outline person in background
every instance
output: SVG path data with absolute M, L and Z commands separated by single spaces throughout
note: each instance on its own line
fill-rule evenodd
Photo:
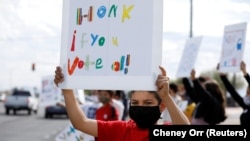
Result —
M 169 93 L 174 101 L 177 105 L 180 109 L 180 107 L 182 102 L 183 102 L 182 98 L 178 93 L 178 86 L 174 83 L 170 83 L 169 86 L 170 90 L 169 88 Z M 172 121 L 169 113 L 167 109 L 165 109 L 162 113 L 161 118 L 162 116 L 162 122 L 165 123 L 171 123 L 171 121 Z
M 98 90 L 90 90 L 89 89 L 90 93 L 88 96 L 86 93 L 85 98 L 88 102 L 89 101 L 96 103 L 100 102 L 98 100 Z
M 114 99 L 118 100 L 119 101 L 123 104 L 123 108 L 124 107 L 122 112 L 120 113 L 122 113 L 121 116 L 121 120 L 125 120 L 124 121 L 127 119 L 128 113 L 128 100 L 127 100 L 125 92 L 122 90 L 116 90 L 114 97 Z
M 191 81 L 187 79 L 188 78 L 183 78 L 183 83 L 185 87 L 187 94 L 189 94 L 193 101 L 196 103 L 194 111 L 192 116 L 191 123 L 191 124 L 196 125 L 213 125 L 218 124 L 222 122 L 226 119 L 225 107 L 226 105 L 225 101 L 225 97 L 222 90 L 219 85 L 216 81 L 211 79 L 207 80 L 203 79 L 203 77 L 200 77 L 199 79 L 195 77 L 195 72 L 194 68 L 191 72 Z M 192 81 L 193 82 L 193 86 L 192 87 L 190 83 Z
M 103 104 L 102 105 L 101 107 L 97 109 L 96 114 L 96 118 L 94 118 L 98 120 L 107 121 L 118 120 L 119 117 L 118 112 L 114 106 L 113 106 L 112 102 L 112 98 L 114 94 L 114 91 L 110 90 L 99 90 L 98 93 L 98 97 L 99 101 Z
M 155 125 L 160 117 L 162 111 L 167 107 L 169 112 L 172 119 L 172 124 L 177 125 L 188 125 L 191 123 L 189 121 L 182 111 L 180 110 L 171 97 L 169 93 L 169 79 L 164 68 L 160 66 L 161 74 L 159 74 L 155 83 L 157 91 L 132 91 L 130 99 L 129 114 L 131 120 L 127 121 L 118 121 L 120 120 L 112 121 L 108 121 L 94 120 L 87 118 L 80 108 L 78 103 L 71 89 L 62 89 L 63 94 L 65 99 L 67 112 L 68 112 L 69 118 L 72 124 L 76 129 L 93 136 L 98 137 L 99 141 L 117 141 L 123 139 L 123 141 L 133 141 L 131 140 L 142 141 L 149 140 L 149 134 L 148 130 L 151 126 Z M 55 76 L 54 81 L 56 85 L 64 81 L 64 76 L 61 67 L 57 67 L 55 72 Z
M 240 124 L 246 127 L 250 127 L 250 78 L 249 74 L 248 74 L 246 69 L 246 65 L 244 61 L 242 61 L 240 65 L 240 68 L 242 73 L 248 84 L 246 91 L 246 95 L 243 97 L 238 93 L 232 85 L 227 78 L 227 75 L 225 73 L 219 72 L 220 76 L 221 79 L 225 87 L 232 97 L 239 105 L 243 110 L 243 111 L 240 116 Z M 219 63 L 217 66 L 217 70 L 219 70 Z
M 120 100 L 115 99 L 113 95 L 112 99 L 112 103 L 110 103 L 114 106 L 118 113 L 118 120 L 122 120 L 123 114 L 125 108 L 123 104 Z M 114 94 L 114 96 L 116 92 L 115 90 Z
M 85 94 L 85 103 L 83 103 L 81 107 L 84 112 L 88 118 L 93 119 L 95 119 L 96 115 L 97 108 L 98 110 L 102 105 L 102 104 L 98 99 L 98 90 L 90 90 L 90 94 L 89 95 Z

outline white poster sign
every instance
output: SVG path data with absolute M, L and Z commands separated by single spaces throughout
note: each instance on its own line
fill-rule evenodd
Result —
M 196 60 L 200 47 L 202 39 L 202 36 L 196 36 L 198 37 L 189 38 L 186 42 L 185 47 L 183 51 L 181 60 L 177 71 L 176 76 L 177 78 L 186 77 L 190 76 L 191 70 L 194 69 L 195 64 Z
M 145 1 L 137 0 L 80 0 L 64 0 L 63 5 L 62 39 L 61 46 L 61 58 L 60 65 L 64 71 L 65 81 L 60 86 L 61 88 L 92 89 L 140 89 L 155 90 L 155 84 L 156 75 L 160 72 L 159 65 L 161 65 L 162 47 L 162 40 L 163 4 L 163 0 L 149 0 Z
M 221 54 L 219 71 L 222 72 L 236 72 L 240 71 L 240 62 L 242 61 L 243 57 L 245 43 L 246 37 L 247 23 L 245 22 L 246 23 L 242 23 L 230 25 L 225 26 L 224 31 L 223 41 L 222 50 Z
M 80 131 L 76 129 L 71 125 L 73 124 L 69 124 L 66 128 L 55 137 L 55 141 L 95 141 L 95 138 L 94 137 Z
M 54 76 L 46 76 L 42 78 L 42 88 L 41 86 L 42 90 L 39 98 L 39 104 L 40 106 L 55 105 L 56 102 L 60 101 L 61 96 L 61 92 L 62 93 L 60 88 L 56 87 L 54 83 Z

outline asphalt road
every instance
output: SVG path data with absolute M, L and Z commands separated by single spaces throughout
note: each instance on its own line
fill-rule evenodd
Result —
M 5 115 L 5 110 L 2 102 L 0 102 L 0 141 L 55 141 L 55 138 L 62 130 L 66 128 L 69 123 L 69 120 L 65 117 L 58 116 L 58 117 L 51 119 L 45 119 L 43 116 L 44 111 L 43 109 L 39 109 L 38 114 L 27 115 L 27 111 L 20 111 L 17 115 L 13 115 L 11 111 L 10 115 Z
M 227 119 L 223 122 L 222 121 L 221 125 L 240 125 L 240 121 L 239 118 L 240 120 L 240 115 L 243 111 L 241 107 L 227 107 L 226 110 Z

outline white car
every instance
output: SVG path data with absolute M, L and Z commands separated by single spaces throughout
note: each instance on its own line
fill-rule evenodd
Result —
M 3 93 L 1 94 L 0 95 L 0 102 L 4 101 L 6 97 L 6 95 L 7 94 Z
M 34 96 L 28 91 L 17 90 L 12 93 L 12 95 L 7 96 L 4 102 L 5 109 L 5 113 L 8 115 L 10 112 L 10 110 L 13 110 L 13 114 L 15 114 L 20 110 L 27 110 L 29 115 L 30 115 L 32 111 L 36 114 L 38 110 L 38 99 Z

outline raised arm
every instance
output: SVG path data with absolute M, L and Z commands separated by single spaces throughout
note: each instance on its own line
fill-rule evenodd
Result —
M 226 76 L 227 75 L 220 75 L 220 77 L 223 83 L 227 90 L 233 98 L 242 108 L 246 107 L 245 102 L 244 104 L 243 98 L 239 95 L 235 89 L 228 80 Z
M 240 65 L 240 68 L 244 76 L 244 77 L 246 80 L 249 86 L 250 86 L 250 78 L 249 74 L 248 74 L 246 69 L 246 65 L 244 61 L 242 61 Z
M 232 85 L 227 78 L 226 74 L 225 74 L 221 72 L 219 72 L 220 77 L 225 87 L 230 94 L 233 98 L 241 107 L 245 109 L 246 107 L 245 103 L 244 102 L 242 97 L 238 93 Z M 217 70 L 219 70 L 219 65 L 217 65 Z
M 88 119 L 85 115 L 83 111 L 82 111 L 78 102 L 73 92 L 73 90 L 69 89 L 62 89 L 65 101 L 67 113 L 72 124 L 76 129 L 93 136 L 97 137 L 98 135 L 97 122 L 96 120 Z M 58 86 L 58 84 L 64 81 L 64 76 L 62 73 L 62 69 L 59 67 L 57 67 L 55 73 L 54 83 Z
M 182 78 L 183 84 L 187 95 L 196 103 L 200 102 L 199 101 L 196 94 L 195 93 L 193 88 L 190 83 L 190 81 L 187 77 L 183 77 L 185 78 Z
M 172 124 L 189 125 L 190 123 L 188 119 L 184 113 L 179 108 L 171 97 L 169 93 L 169 79 L 166 74 L 166 72 L 164 68 L 160 66 L 160 69 L 162 73 L 161 75 L 158 75 L 158 77 L 156 81 L 156 84 L 159 96 L 161 97 L 162 101 L 166 106 L 169 112 L 170 116 L 172 120 Z
M 196 73 L 194 69 L 191 71 L 191 80 L 193 81 L 194 87 L 194 93 L 196 94 L 196 98 L 200 101 L 205 102 L 211 101 L 213 98 L 213 96 L 203 88 L 199 80 L 196 78 L 195 73 Z

